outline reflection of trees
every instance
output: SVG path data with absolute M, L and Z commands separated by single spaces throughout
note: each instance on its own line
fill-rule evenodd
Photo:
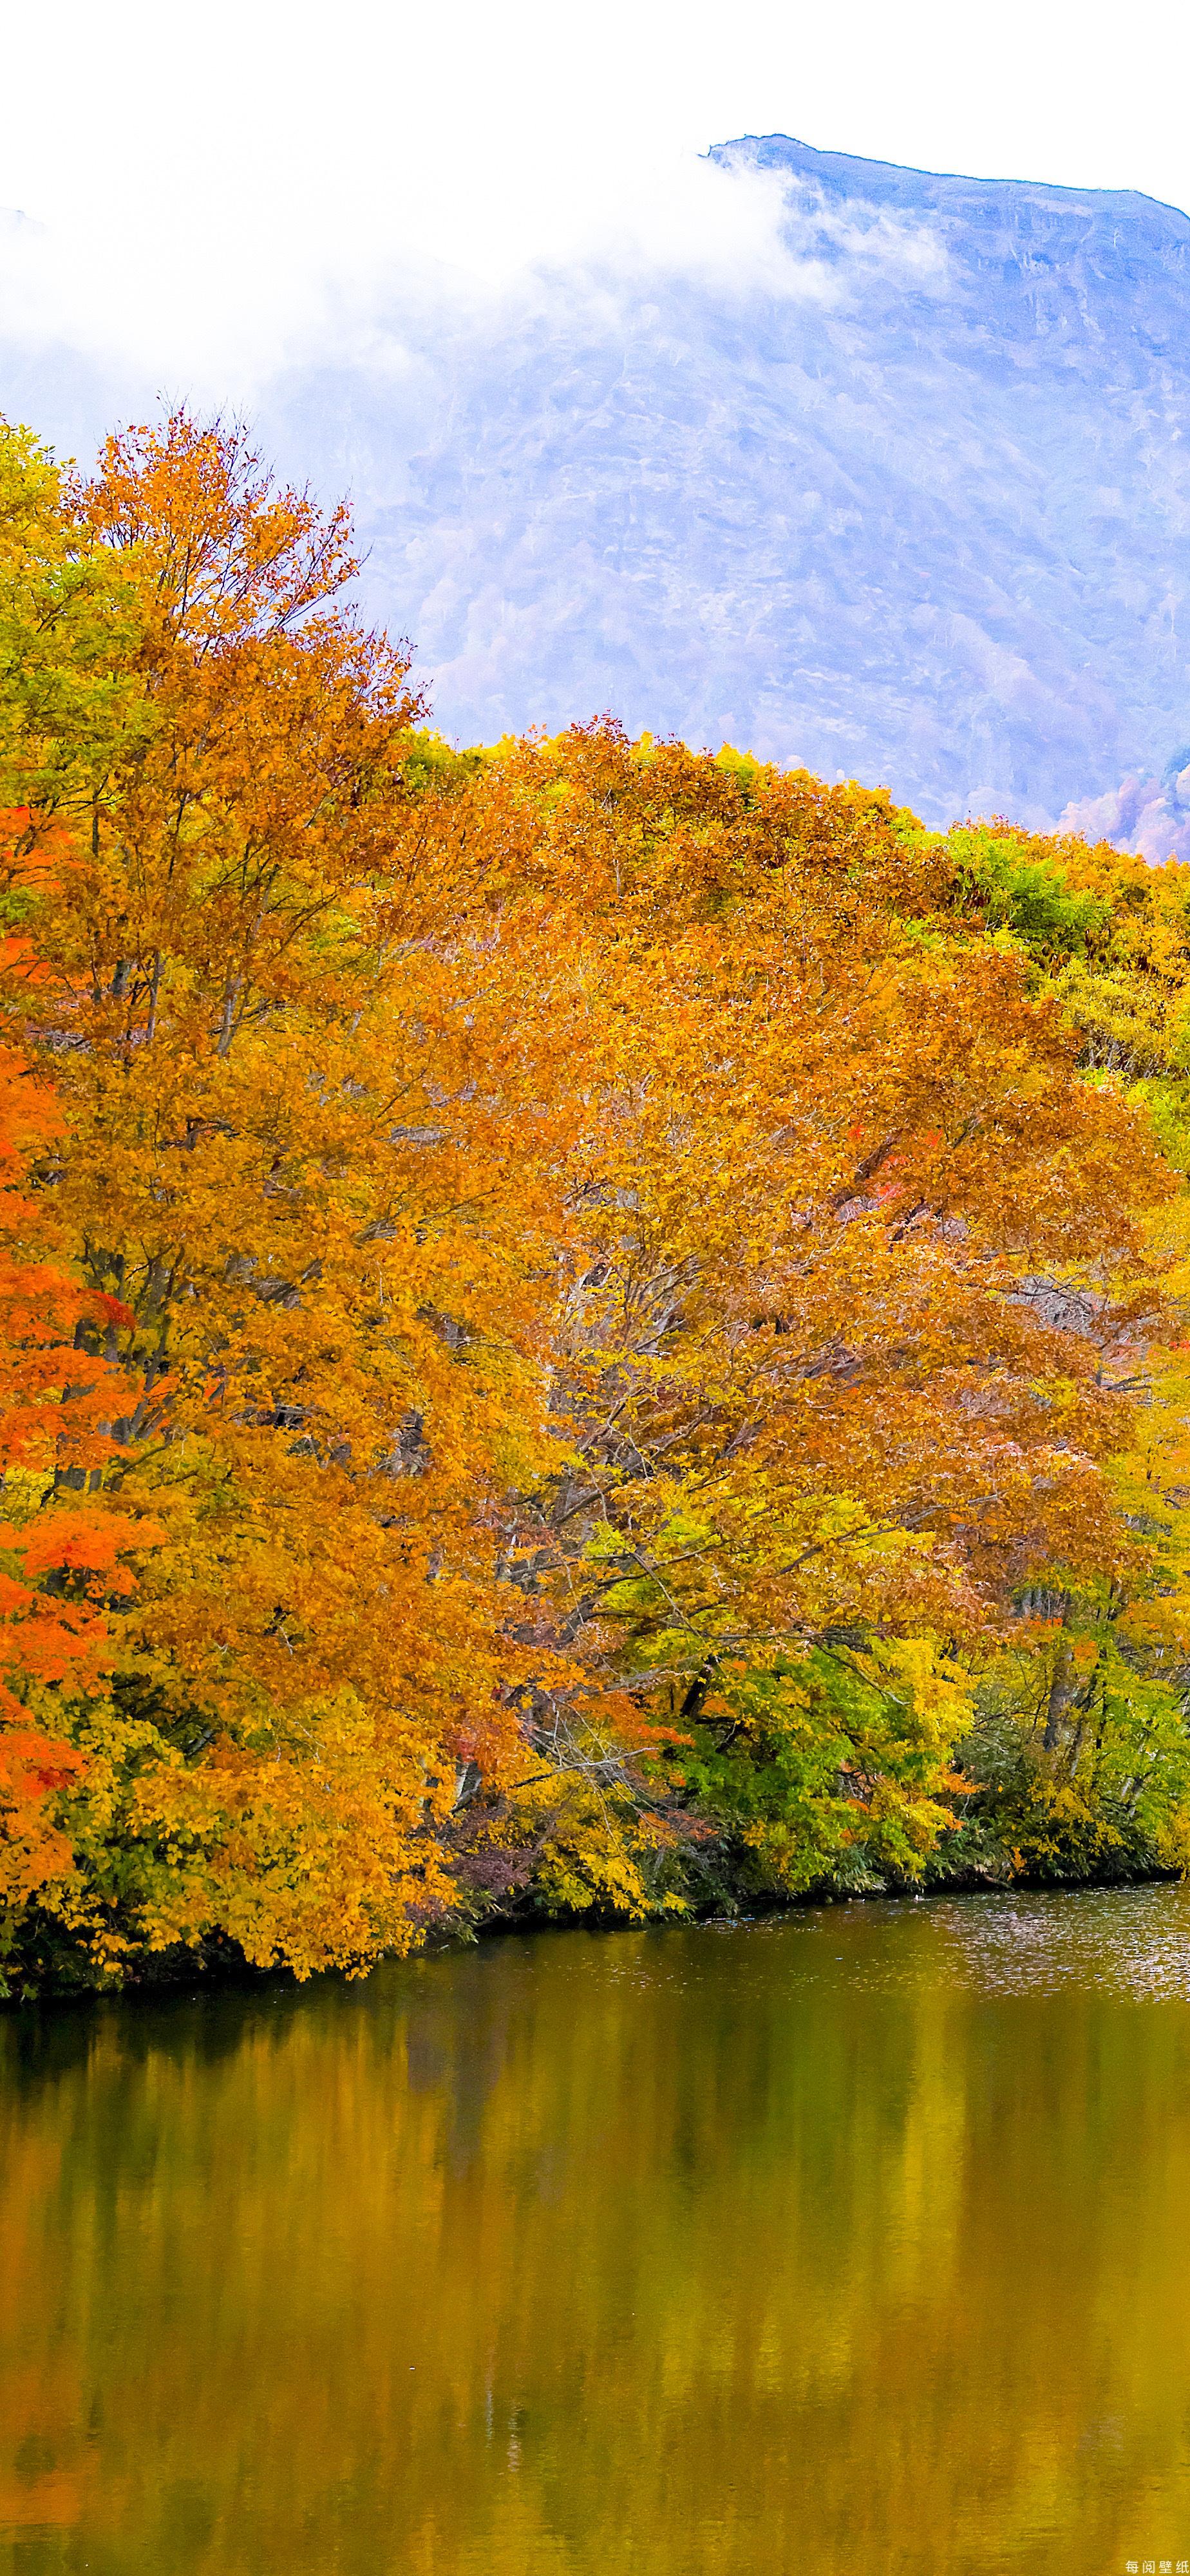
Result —
M 1089 1987 L 990 1995 L 968 1973 L 975 1907 L 833 1912 L 734 1932 L 548 1936 L 380 1973 L 364 1991 L 275 1992 L 61 2019 L 27 2065 L 11 2023 L 5 2143 L 2 2516 L 46 2533 L 34 2569 L 189 2576 L 757 2576 L 760 2569 L 1071 2570 L 1110 2565 L 1141 2541 L 1135 2500 L 1181 2462 L 1186 2091 L 1179 2003 L 1134 2004 Z

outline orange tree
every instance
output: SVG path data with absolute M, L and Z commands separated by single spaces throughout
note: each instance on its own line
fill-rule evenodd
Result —
M 53 1799 L 86 1772 L 82 1754 L 59 1730 L 62 1702 L 101 1694 L 109 1659 L 106 1608 L 125 1599 L 133 1585 L 125 1557 L 150 1545 L 155 1534 L 143 1521 L 114 1509 L 100 1486 L 114 1447 L 110 1427 L 119 1383 L 109 1365 L 79 1346 L 90 1331 L 127 1321 L 116 1302 L 74 1285 L 46 1254 L 55 1229 L 42 1199 L 28 1188 L 29 1165 L 55 1141 L 59 1126 L 54 1101 L 11 1050 L 0 1048 L 0 1463 L 4 1500 L 0 1536 L 0 1893 L 10 1926 L 23 1904 L 50 1888 L 65 1913 L 76 1916 L 80 1892 L 70 1840 L 54 1819 Z
M 550 1207 L 525 1128 L 548 1129 L 545 1072 L 519 966 L 434 871 L 399 853 L 414 718 L 407 654 L 360 629 L 340 600 L 353 572 L 345 521 L 271 485 L 238 437 L 178 420 L 110 442 L 95 482 L 73 498 L 74 522 L 119 570 L 136 649 L 120 644 L 121 724 L 30 817 L 11 851 L 10 895 L 22 908 L 25 949 L 7 979 L 15 1030 L 55 1065 L 65 1128 L 41 1175 L 80 1282 L 113 1301 L 103 1352 L 123 1380 L 104 1492 L 159 1519 L 165 1540 L 121 1618 L 112 1699 L 72 1721 L 88 1779 L 61 1815 L 89 1884 L 102 1955 L 222 1934 L 255 1960 L 353 1963 L 410 1937 L 450 1893 L 438 1835 L 471 1754 L 496 1762 L 517 1721 L 507 1694 L 520 1649 L 495 1633 L 491 1569 L 509 1541 L 505 1495 L 534 1473 L 543 1402 L 544 1313 L 554 1274 Z

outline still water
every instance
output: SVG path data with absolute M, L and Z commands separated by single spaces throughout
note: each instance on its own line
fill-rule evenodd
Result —
M 6 2576 L 687 2576 L 1082 2575 L 1190 2558 L 1190 1891 L 1158 1889 L 845 1907 L 729 1928 L 510 1938 L 339 1985 L 17 2014 L 0 2025 L 0 2567 Z

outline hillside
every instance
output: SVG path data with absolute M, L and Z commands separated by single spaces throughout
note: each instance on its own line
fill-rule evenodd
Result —
M 560 282 L 532 314 L 504 312 L 456 344 L 421 343 L 417 420 L 376 372 L 296 380 L 277 402 L 286 448 L 310 460 L 328 489 L 350 476 L 372 546 L 371 594 L 432 667 L 439 720 L 468 739 L 613 706 L 624 721 L 715 744 L 724 738 L 822 772 L 882 779 L 936 823 L 964 811 L 1003 811 L 1039 827 L 1134 775 L 1159 778 L 1190 733 L 1186 662 L 1190 465 L 1184 436 L 1190 386 L 1190 222 L 1145 198 L 939 178 L 819 152 L 779 137 L 722 147 L 720 161 L 781 174 L 789 267 L 782 291 L 681 280 L 636 296 Z M 1143 823 L 1138 799 L 1088 822 L 1180 847 L 1181 805 Z

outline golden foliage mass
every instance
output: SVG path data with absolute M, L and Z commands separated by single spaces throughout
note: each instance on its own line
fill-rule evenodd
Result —
M 879 793 L 629 741 L 612 722 L 453 755 L 425 727 L 407 653 L 358 626 L 349 526 L 277 488 L 239 434 L 181 416 L 109 440 L 95 479 L 64 486 L 23 432 L 0 449 L 0 762 L 8 798 L 6 973 L 12 1083 L 3 1097 L 23 1251 L 53 1260 L 52 1340 L 10 1306 L 17 1375 L 70 1339 L 80 1396 L 49 1368 L 56 1434 L 31 1465 L 5 1454 L 13 1559 L 60 1590 L 32 1535 L 84 1486 L 94 1559 L 78 1559 L 96 1633 L 85 1681 L 29 1657 L 11 1722 L 50 1728 L 68 1763 L 39 1800 L 55 1869 L 12 1917 L 17 1954 L 51 1974 L 63 1941 L 112 1975 L 147 1951 L 235 1944 L 251 1961 L 360 1966 L 432 1921 L 535 1891 L 536 1902 L 643 1913 L 694 1901 L 730 1865 L 765 1884 L 914 1876 L 968 1821 L 984 1775 L 954 1764 L 956 1742 L 1016 1711 L 1037 1799 L 1083 1795 L 1085 1630 L 1114 1672 L 1160 1688 L 1169 1788 L 1161 1831 L 1178 1836 L 1182 1577 L 1135 1508 L 1136 1440 L 1174 1494 L 1184 1434 L 1175 1346 L 1181 1255 L 1174 1098 L 1186 957 L 1182 873 L 993 829 L 941 843 Z

